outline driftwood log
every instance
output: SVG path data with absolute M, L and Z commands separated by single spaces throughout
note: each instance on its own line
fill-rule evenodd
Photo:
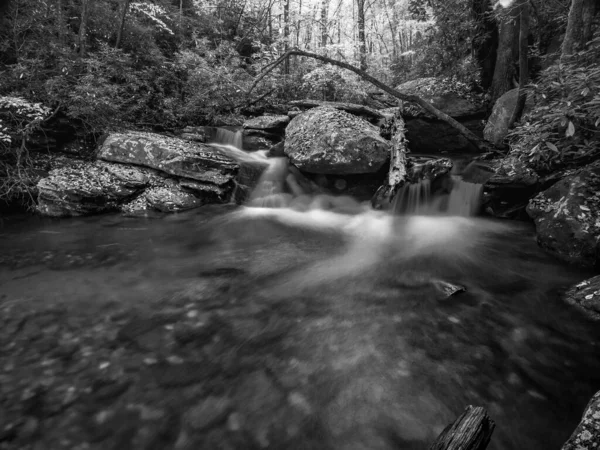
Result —
M 307 99 L 309 100 L 298 100 L 289 102 L 290 105 L 302 108 L 312 108 L 322 106 L 327 106 L 353 114 L 365 117 L 374 122 L 384 120 L 387 116 L 374 109 L 363 105 L 341 102 L 334 102 L 313 100 Z
M 393 199 L 406 180 L 406 164 L 407 142 L 405 136 L 405 131 L 404 122 L 398 109 L 392 120 L 390 133 L 391 137 L 390 158 L 390 163 L 387 182 L 382 185 L 373 196 L 372 205 L 375 209 L 388 209 Z
M 312 58 L 333 65 L 347 69 L 355 73 L 365 80 L 396 98 L 405 101 L 414 103 L 438 119 L 447 123 L 463 135 L 468 140 L 483 151 L 492 152 L 496 151 L 495 147 L 488 142 L 480 138 L 464 126 L 447 114 L 434 107 L 433 105 L 417 95 L 403 93 L 387 85 L 360 69 L 350 64 L 332 59 L 325 56 L 293 48 L 284 53 L 281 57 L 266 66 L 263 71 L 254 81 L 247 92 L 250 94 L 256 86 L 267 74 L 271 72 L 279 65 L 293 55 Z
M 458 419 L 444 430 L 431 446 L 428 450 L 485 450 L 489 442 L 495 426 L 494 422 L 488 415 L 485 409 L 481 407 L 468 406 Z

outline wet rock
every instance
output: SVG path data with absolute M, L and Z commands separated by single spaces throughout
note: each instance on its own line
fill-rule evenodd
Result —
M 406 167 L 407 171 L 406 181 L 409 183 L 416 183 L 421 180 L 427 179 L 428 180 L 433 181 L 449 173 L 453 166 L 452 160 L 446 158 L 428 159 L 424 161 L 421 161 L 415 158 L 409 157 Z
M 301 170 L 309 173 L 330 174 L 352 174 L 375 173 L 385 164 L 389 157 L 389 143 L 380 136 L 378 128 L 361 119 L 349 114 L 330 107 L 318 107 L 310 110 L 298 116 L 291 121 L 286 130 L 285 151 L 293 164 Z
M 161 362 L 152 366 L 152 372 L 157 383 L 163 387 L 172 388 L 183 387 L 202 382 L 210 378 L 219 372 L 219 367 L 209 362 L 184 362 L 176 364 L 172 364 L 165 362 Z
M 203 204 L 203 200 L 190 193 L 182 191 L 177 184 L 173 183 L 163 187 L 156 187 L 148 189 L 144 194 L 149 206 L 162 212 L 173 212 L 189 210 L 202 205 Z
M 185 127 L 179 135 L 181 138 L 186 140 L 191 141 L 202 143 L 206 142 L 208 138 L 208 134 L 205 127 L 199 127 L 189 126 Z
M 258 117 L 245 121 L 243 125 L 243 129 L 254 129 L 263 130 L 278 129 L 285 128 L 290 121 L 290 117 L 286 115 L 282 115 L 268 116 L 264 116 Z
M 539 183 L 539 178 L 537 174 L 522 161 L 514 156 L 510 155 L 501 160 L 494 161 L 489 164 L 490 171 L 493 171 L 493 175 L 485 182 L 484 186 L 483 207 L 486 213 L 495 217 L 504 218 L 523 218 L 525 208 L 530 197 L 535 194 L 538 189 Z
M 184 421 L 192 430 L 199 431 L 212 427 L 220 422 L 224 422 L 227 418 L 233 407 L 233 403 L 229 398 L 225 397 L 210 396 L 200 401 L 196 406 L 194 406 L 185 414 Z
M 598 392 L 592 397 L 585 410 L 581 421 L 567 442 L 563 445 L 562 450 L 596 450 L 600 442 L 600 392 Z
M 143 173 L 135 168 L 109 164 L 74 161 L 69 165 L 50 171 L 49 176 L 40 180 L 37 185 L 38 191 L 38 200 L 37 209 L 41 214 L 54 217 L 79 216 L 117 210 L 119 204 L 134 196 L 144 188 L 147 183 L 147 179 Z
M 563 179 L 531 199 L 527 208 L 527 213 L 535 222 L 538 244 L 559 258 L 567 262 L 588 267 L 597 266 L 599 253 L 598 238 L 600 234 L 600 162 L 596 162 Z
M 570 288 L 566 293 L 564 298 L 567 303 L 576 307 L 582 311 L 585 315 L 594 320 L 600 321 L 600 276 L 596 276 L 589 279 L 585 280 Z
M 436 279 L 432 280 L 432 284 L 436 290 L 440 293 L 441 300 L 445 300 L 455 295 L 466 291 L 465 287 L 461 285 L 455 284 L 443 280 Z
M 243 380 L 236 391 L 235 401 L 236 409 L 239 413 L 245 429 L 251 434 L 260 447 L 264 448 L 270 445 L 269 436 L 273 425 L 279 422 L 277 411 L 283 405 L 285 398 L 283 394 L 264 371 L 260 370 L 251 373 Z
M 151 133 L 133 132 L 113 133 L 107 137 L 98 152 L 98 158 L 107 161 L 139 165 L 154 169 L 176 177 L 187 178 L 204 183 L 209 183 L 219 186 L 233 186 L 241 167 L 247 164 L 245 160 L 224 152 L 223 150 L 200 143 L 192 142 Z M 265 162 L 263 169 L 267 167 Z
M 284 142 L 282 141 L 270 147 L 269 152 L 268 150 L 267 157 L 273 158 L 271 157 L 283 157 L 287 155 L 285 155 L 284 146 Z

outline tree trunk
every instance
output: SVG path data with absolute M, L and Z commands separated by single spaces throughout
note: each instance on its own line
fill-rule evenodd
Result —
M 116 41 L 115 46 L 115 48 L 119 48 L 121 44 L 124 28 L 125 22 L 130 0 L 124 0 L 123 3 L 120 20 L 118 32 Z
M 468 406 L 461 416 L 444 430 L 428 450 L 485 450 L 489 442 L 495 426 L 494 421 L 490 419 L 484 408 L 478 407 Z
M 290 33 L 289 22 L 290 18 L 289 17 L 289 8 L 290 0 L 284 0 L 283 8 L 284 16 L 284 49 L 286 53 L 289 49 L 289 39 Z M 289 75 L 290 71 L 290 67 L 289 58 L 287 58 L 284 63 L 284 71 L 283 69 L 285 75 Z
M 65 40 L 65 28 L 64 13 L 63 0 L 57 0 L 56 11 L 56 22 L 57 32 L 59 43 L 64 44 Z
M 567 29 L 565 35 L 562 46 L 561 59 L 572 55 L 583 49 L 592 36 L 592 27 L 593 17 L 596 9 L 595 0 L 573 0 L 570 9 L 568 17 Z
M 498 26 L 492 14 L 490 0 L 472 0 L 471 11 L 476 24 L 475 35 L 472 40 L 473 57 L 479 63 L 480 69 L 481 84 L 483 89 L 489 89 L 492 83 L 497 54 L 498 40 Z
M 357 23 L 358 29 L 359 51 L 359 66 L 362 71 L 367 71 L 366 43 L 365 36 L 365 0 L 356 0 L 357 6 Z
M 323 49 L 327 46 L 328 32 L 328 25 L 327 27 L 329 0 L 321 0 L 321 18 L 320 22 L 321 34 L 321 39 L 320 45 Z
M 79 46 L 79 54 L 81 57 L 85 57 L 87 52 L 87 24 L 89 16 L 89 12 L 90 0 L 82 0 L 81 20 L 79 30 L 78 40 Z
M 516 58 L 516 45 L 518 41 L 518 7 L 512 6 L 501 14 L 499 28 L 499 42 L 496 61 L 491 89 L 491 98 L 493 104 L 501 95 L 513 88 L 516 72 L 515 66 Z
M 528 0 L 518 0 L 519 14 L 519 76 L 518 99 L 509 122 L 509 129 L 517 121 L 520 119 L 525 106 L 527 94 L 526 95 L 525 87 L 528 81 L 529 72 L 528 63 L 528 45 L 529 23 L 529 7 Z

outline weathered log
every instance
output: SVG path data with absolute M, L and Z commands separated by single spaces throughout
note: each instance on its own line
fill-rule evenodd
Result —
M 308 100 L 299 100 L 291 101 L 290 105 L 302 108 L 312 108 L 322 106 L 329 106 L 356 115 L 366 117 L 370 120 L 377 121 L 385 119 L 385 115 L 374 109 L 363 105 L 341 102 L 334 102 L 314 100 L 306 99 Z
M 404 185 L 406 178 L 406 154 L 407 150 L 406 145 L 404 122 L 399 111 L 394 116 L 391 130 L 390 163 L 387 182 L 382 185 L 377 191 L 373 197 L 372 204 L 375 209 L 388 209 L 393 199 L 400 188 Z
M 494 422 L 488 415 L 485 409 L 481 407 L 468 406 L 455 422 L 449 425 L 445 429 L 431 446 L 428 450 L 485 450 L 489 442 L 495 426 Z

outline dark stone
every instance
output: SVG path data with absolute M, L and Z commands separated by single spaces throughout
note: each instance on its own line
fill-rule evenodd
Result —
M 195 431 L 201 431 L 213 427 L 213 426 L 225 421 L 233 407 L 232 401 L 226 397 L 209 396 L 187 411 L 184 418 L 185 423 L 192 429 Z
M 270 147 L 266 157 L 285 157 L 284 145 L 285 145 L 284 141 L 282 141 Z
M 371 173 L 379 171 L 389 158 L 389 143 L 380 136 L 378 128 L 357 117 L 330 107 L 318 107 L 310 110 L 296 117 L 291 121 L 286 130 L 285 151 L 293 164 L 301 170 L 308 173 L 345 175 Z
M 600 442 L 600 392 L 597 392 L 588 403 L 585 410 L 581 421 L 569 439 L 563 446 L 561 450 L 596 450 Z
M 152 372 L 157 383 L 161 386 L 171 388 L 188 386 L 194 384 L 200 383 L 214 376 L 219 373 L 219 367 L 209 362 L 185 362 L 178 364 L 172 364 L 165 362 L 160 362 L 152 367 Z
M 432 181 L 434 181 L 444 175 L 448 174 L 454 165 L 451 160 L 447 158 L 427 159 L 423 161 L 413 157 L 409 157 L 406 166 L 407 172 L 406 183 L 416 183 L 425 179 Z
M 539 187 L 539 176 L 523 162 L 510 154 L 504 159 L 488 163 L 478 162 L 480 168 L 487 167 L 494 174 L 484 183 L 483 208 L 486 213 L 494 217 L 522 219 L 526 218 L 525 211 L 529 198 L 537 192 Z M 476 174 L 472 174 L 471 179 L 476 176 L 487 177 L 485 173 L 480 172 Z
M 600 210 L 600 162 L 596 162 L 585 167 L 556 183 L 530 200 L 526 210 L 535 223 L 538 243 L 545 249 L 564 261 L 586 267 L 597 267 L 599 262 Z
M 454 128 L 444 122 L 432 119 L 424 118 L 407 118 L 405 122 L 406 134 L 410 151 L 414 153 L 445 153 L 470 152 L 475 153 L 480 150 Z M 461 122 L 464 126 L 477 135 L 481 135 L 483 126 L 479 120 L 470 120 Z
M 600 321 L 600 276 L 596 276 L 585 280 L 570 288 L 566 293 L 564 298 L 567 303 L 578 308 L 586 315 L 593 320 Z

